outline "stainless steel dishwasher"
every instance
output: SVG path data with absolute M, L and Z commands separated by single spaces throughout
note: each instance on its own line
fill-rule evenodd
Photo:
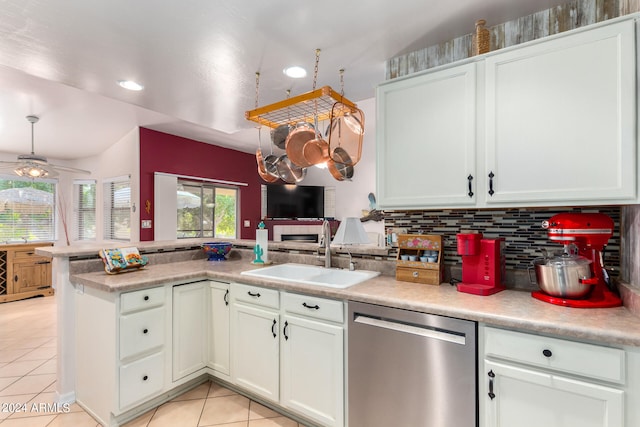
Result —
M 477 393 L 476 344 L 477 326 L 475 322 L 440 316 L 349 301 L 348 348 L 348 413 L 349 427 L 477 427 Z

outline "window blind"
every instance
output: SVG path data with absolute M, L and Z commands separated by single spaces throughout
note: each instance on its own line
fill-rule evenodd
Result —
M 131 199 L 130 176 L 114 178 L 105 180 L 103 184 L 103 205 L 104 227 L 104 239 L 126 241 L 130 241 L 130 221 Z
M 96 180 L 74 180 L 73 184 L 74 204 L 74 224 L 73 222 L 74 238 L 77 240 L 96 240 Z
M 0 177 L 0 241 L 14 241 L 18 240 L 33 241 L 55 241 L 56 199 L 56 181 L 41 179 L 36 180 L 17 178 L 8 176 Z

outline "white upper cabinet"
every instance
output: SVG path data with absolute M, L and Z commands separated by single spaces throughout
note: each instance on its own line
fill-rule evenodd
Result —
M 487 54 L 446 68 L 384 83 L 377 89 L 377 190 L 380 207 L 388 209 L 400 208 L 513 207 L 636 203 L 638 199 L 636 109 L 636 24 L 634 19 L 628 18 L 610 23 L 600 24 Z
M 377 195 L 380 206 L 384 208 L 417 208 L 425 206 L 450 205 L 475 205 L 475 168 L 476 126 L 475 122 L 476 86 L 475 62 L 460 66 L 383 84 L 377 90 Z
M 627 20 L 618 23 L 584 31 L 488 56 L 485 61 L 486 83 L 486 144 L 485 173 L 494 175 L 486 199 L 487 204 L 540 204 L 555 202 L 571 204 L 594 201 L 608 202 L 633 201 L 636 195 L 636 109 L 634 21 Z

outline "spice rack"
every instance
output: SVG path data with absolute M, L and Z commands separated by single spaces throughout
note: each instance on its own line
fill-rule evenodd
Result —
M 438 285 L 442 284 L 443 269 L 442 256 L 442 236 L 438 235 L 408 234 L 400 234 L 398 237 L 398 252 L 396 264 L 396 280 L 402 281 L 434 285 Z
M 325 86 L 316 90 L 285 99 L 281 101 L 244 112 L 246 119 L 271 128 L 275 128 L 281 125 L 288 124 L 294 124 L 300 122 L 313 122 L 316 113 L 319 121 L 330 119 L 332 108 L 336 102 L 340 102 L 346 106 L 356 109 L 356 104 L 352 102 L 339 93 L 334 90 L 329 86 Z

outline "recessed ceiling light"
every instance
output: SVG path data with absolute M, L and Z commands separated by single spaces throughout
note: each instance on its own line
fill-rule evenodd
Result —
M 118 83 L 120 86 L 128 90 L 137 91 L 141 91 L 144 87 L 144 86 L 136 82 L 128 80 L 119 80 Z
M 301 67 L 297 66 L 291 66 L 293 67 L 284 68 L 283 73 L 289 77 L 294 78 L 301 78 L 306 77 L 307 73 L 305 69 Z

